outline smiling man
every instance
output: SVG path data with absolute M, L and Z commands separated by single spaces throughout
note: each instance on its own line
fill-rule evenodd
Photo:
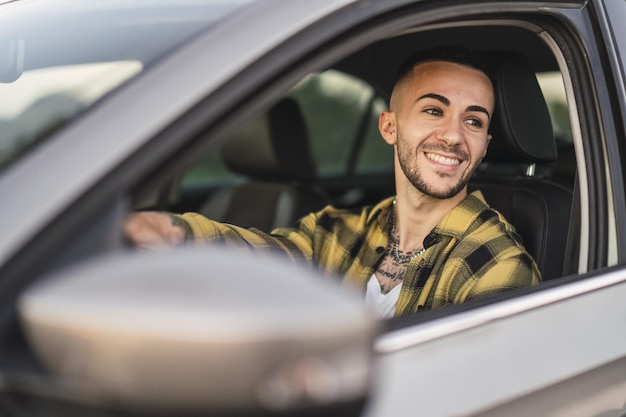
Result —
M 488 127 L 494 107 L 493 86 L 479 58 L 467 50 L 457 47 L 443 47 L 420 52 L 409 58 L 400 69 L 390 102 L 390 111 L 380 114 L 379 129 L 385 141 L 394 148 L 396 195 L 370 207 L 355 211 L 341 210 L 329 207 L 300 219 L 298 228 L 280 228 L 270 234 L 216 222 L 194 213 L 179 215 L 148 212 L 131 214 L 126 223 L 126 235 L 135 245 L 148 248 L 191 240 L 197 243 L 217 243 L 262 251 L 278 251 L 321 270 L 330 277 L 340 276 L 345 284 L 362 289 L 366 301 L 379 317 L 399 316 L 496 294 L 500 292 L 533 285 L 540 281 L 540 274 L 534 261 L 524 248 L 512 225 L 498 212 L 490 208 L 479 191 L 468 194 L 467 183 L 486 153 L 490 138 Z

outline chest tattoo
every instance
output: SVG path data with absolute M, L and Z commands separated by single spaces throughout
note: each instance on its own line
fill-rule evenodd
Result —
M 382 295 L 390 292 L 391 290 L 402 282 L 407 266 L 407 264 L 402 264 L 395 261 L 388 250 L 387 250 L 384 257 L 379 266 L 375 274 L 380 285 Z

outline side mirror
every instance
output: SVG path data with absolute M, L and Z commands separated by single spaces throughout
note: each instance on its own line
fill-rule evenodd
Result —
M 373 360 L 372 345 L 377 329 L 376 321 L 370 317 L 361 298 L 334 283 L 324 281 L 310 271 L 275 257 L 248 254 L 216 248 L 182 248 L 160 253 L 124 253 L 93 260 L 52 277 L 26 291 L 20 299 L 19 312 L 25 333 L 34 352 L 50 372 L 52 380 L 71 386 L 87 386 L 99 405 L 113 404 L 125 409 L 179 413 L 187 411 L 264 414 L 306 411 L 362 402 L 368 391 Z
M 24 66 L 25 48 L 25 44 L 23 39 L 10 39 L 0 39 L 0 83 L 11 83 L 17 80 L 22 74 Z

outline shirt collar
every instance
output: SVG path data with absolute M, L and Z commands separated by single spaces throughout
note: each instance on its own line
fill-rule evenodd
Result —
M 465 196 L 467 197 L 446 214 L 435 227 L 431 233 L 447 235 L 458 238 L 465 234 L 471 225 L 482 212 L 489 207 L 482 193 L 477 190 Z M 371 211 L 368 217 L 368 223 L 377 219 L 382 230 L 386 230 L 386 226 L 390 220 L 389 218 L 394 197 L 390 197 L 378 203 Z
M 382 230 L 386 230 L 389 223 L 391 219 L 389 218 L 392 214 L 392 204 L 395 197 L 390 197 L 383 200 L 374 206 L 369 215 L 367 221 L 369 225 L 373 221 L 377 220 L 379 225 Z
M 481 213 L 489 207 L 482 193 L 478 190 L 468 194 L 469 195 L 445 215 L 432 231 L 437 234 L 447 235 L 458 238 L 463 236 Z

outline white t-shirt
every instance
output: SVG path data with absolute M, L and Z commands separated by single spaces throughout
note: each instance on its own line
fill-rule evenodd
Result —
M 372 275 L 367 284 L 366 290 L 365 301 L 367 306 L 372 309 L 376 316 L 382 319 L 393 317 L 398 298 L 403 283 L 401 283 L 392 289 L 389 293 L 385 294 L 381 292 L 380 284 L 374 273 Z

